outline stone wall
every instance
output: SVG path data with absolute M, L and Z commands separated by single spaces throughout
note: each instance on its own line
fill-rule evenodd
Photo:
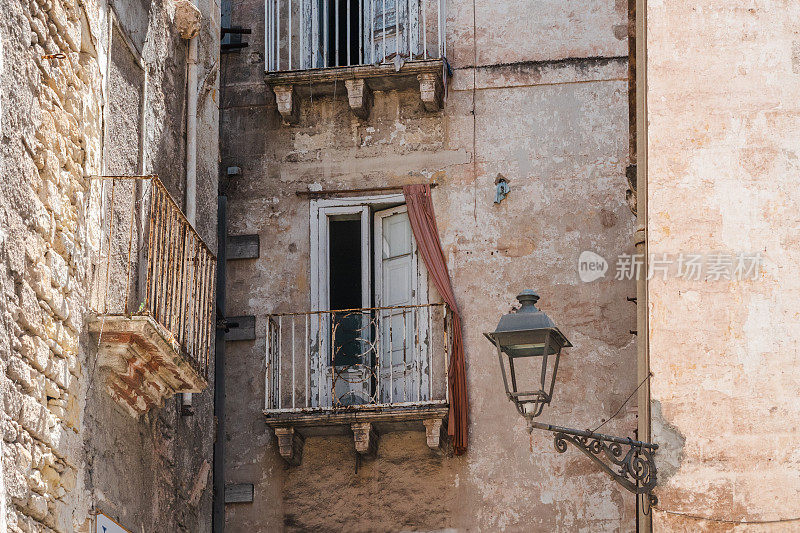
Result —
M 699 253 L 729 255 L 761 253 L 765 261 L 757 277 L 703 276 L 701 280 L 657 277 L 649 282 L 650 357 L 652 373 L 652 438 L 661 445 L 657 459 L 659 470 L 658 507 L 654 513 L 654 529 L 674 531 L 796 530 L 800 513 L 800 469 L 798 465 L 798 340 L 800 333 L 797 318 L 800 254 L 798 244 L 800 190 L 797 185 L 798 164 L 800 48 L 798 37 L 800 9 L 796 3 L 682 2 L 647 2 L 648 145 L 647 150 L 649 251 L 656 256 Z M 736 525 L 741 522 L 772 522 L 762 525 Z
M 179 418 L 176 399 L 136 420 L 117 406 L 105 391 L 95 364 L 96 342 L 86 332 L 90 291 L 88 282 L 95 256 L 90 237 L 97 232 L 97 205 L 91 203 L 91 176 L 101 174 L 103 168 L 104 90 L 109 81 L 106 69 L 108 50 L 108 5 L 78 0 L 0 1 L 4 15 L 0 28 L 3 61 L 1 89 L 3 170 L 0 179 L 0 311 L 0 426 L 2 430 L 3 516 L 9 531 L 88 531 L 91 510 L 106 512 L 134 531 L 210 531 L 210 468 L 213 434 L 211 389 L 196 397 L 194 418 Z M 173 27 L 174 6 L 171 0 L 148 2 L 114 2 L 123 30 L 127 30 L 146 64 L 149 83 L 145 99 L 144 172 L 160 173 L 172 194 L 182 203 L 186 44 Z M 200 37 L 202 90 L 200 104 L 198 231 L 214 249 L 216 223 L 218 3 L 201 2 L 205 23 Z M 110 128 L 116 157 L 126 162 L 121 171 L 135 174 L 140 137 Z M 124 79 L 111 74 L 112 85 Z M 125 111 L 111 108 L 116 117 Z M 115 39 L 112 55 L 119 53 Z M 51 60 L 42 56 L 64 54 Z
M 264 86 L 263 1 L 247 0 L 233 4 L 232 23 L 252 28 L 248 48 L 225 58 L 221 145 L 223 166 L 241 166 L 242 173 L 227 182 L 231 234 L 260 234 L 261 257 L 228 263 L 228 315 L 256 315 L 256 340 L 227 343 L 226 482 L 255 484 L 255 502 L 227 505 L 227 527 L 236 531 L 305 530 L 422 530 L 601 531 L 634 529 L 634 497 L 617 486 L 575 449 L 561 456 L 553 448 L 551 434 L 536 432 L 529 438 L 524 422 L 504 396 L 495 353 L 481 333 L 491 330 L 522 288 L 538 289 L 542 305 L 575 345 L 562 360 L 555 401 L 541 419 L 576 427 L 592 427 L 611 414 L 635 387 L 635 307 L 624 298 L 636 295 L 633 281 L 613 281 L 613 267 L 604 280 L 583 284 L 577 276 L 577 258 L 582 250 L 592 250 L 613 261 L 619 253 L 632 253 L 633 218 L 625 202 L 625 169 L 628 159 L 627 62 L 627 2 L 601 1 L 519 3 L 512 1 L 447 2 L 449 60 L 454 70 L 443 111 L 427 113 L 416 90 L 376 92 L 370 117 L 364 122 L 350 113 L 343 85 L 336 94 L 301 99 L 299 124 L 282 126 L 272 92 Z M 266 313 L 309 310 L 309 203 L 295 194 L 312 184 L 333 189 L 435 181 L 440 185 L 432 192 L 438 223 L 463 321 L 470 406 L 470 447 L 465 456 L 434 457 L 426 446 L 424 432 L 382 435 L 376 459 L 357 463 L 351 437 L 307 438 L 302 465 L 287 468 L 278 454 L 275 439 L 263 422 Z M 627 411 L 605 427 L 611 434 L 634 435 L 635 411 Z M 512 194 L 499 205 L 493 203 L 498 172 L 509 180 Z

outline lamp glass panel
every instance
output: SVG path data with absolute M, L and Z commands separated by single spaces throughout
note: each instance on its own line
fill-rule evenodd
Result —
M 511 392 L 517 394 L 517 400 L 523 400 L 538 397 L 544 389 L 541 377 L 542 373 L 542 364 L 545 359 L 541 356 L 519 356 L 515 357 L 506 355 L 509 367 L 509 384 L 511 388 Z

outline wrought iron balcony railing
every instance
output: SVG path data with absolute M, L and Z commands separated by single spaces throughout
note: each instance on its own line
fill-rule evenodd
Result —
M 98 254 L 93 274 L 92 307 L 98 316 L 100 340 L 119 338 L 124 340 L 124 329 L 114 330 L 115 319 L 150 318 L 157 326 L 158 334 L 189 363 L 205 382 L 208 375 L 210 353 L 214 330 L 214 306 L 213 301 L 216 261 L 215 256 L 188 221 L 157 176 L 132 177 L 99 177 L 92 194 L 99 205 L 98 235 L 93 236 Z M 179 391 L 197 388 L 184 383 L 172 387 Z
M 265 55 L 266 71 L 271 72 L 392 63 L 398 66 L 406 62 L 440 59 L 446 57 L 444 1 L 440 0 L 265 0 L 266 37 L 265 42 Z
M 265 412 L 270 413 L 315 412 L 353 410 L 368 408 L 405 407 L 448 404 L 447 386 L 448 364 L 451 347 L 451 314 L 445 303 L 405 306 L 274 314 L 268 316 L 266 387 Z

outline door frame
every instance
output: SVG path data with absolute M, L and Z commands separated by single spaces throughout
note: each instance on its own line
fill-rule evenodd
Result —
M 373 259 L 372 232 L 372 208 L 380 205 L 405 203 L 405 196 L 401 193 L 386 195 L 374 195 L 358 197 L 315 199 L 310 200 L 310 310 L 314 312 L 330 310 L 329 299 L 329 220 L 331 216 L 361 214 L 362 249 L 362 307 L 372 307 L 373 290 L 371 280 Z M 312 338 L 320 340 L 316 354 L 311 355 L 310 382 L 312 390 L 318 390 L 316 407 L 331 407 L 333 403 L 331 387 L 320 387 L 320 380 L 328 376 L 331 367 L 324 358 L 330 351 L 330 338 L 324 333 L 330 326 L 330 314 L 320 313 L 311 316 L 310 325 Z M 312 406 L 315 399 L 312 395 Z

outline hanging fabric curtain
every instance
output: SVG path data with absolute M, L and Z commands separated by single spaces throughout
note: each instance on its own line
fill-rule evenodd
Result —
M 463 454 L 467 448 L 467 417 L 468 407 L 466 385 L 465 365 L 460 317 L 439 236 L 431 196 L 430 186 L 426 184 L 404 185 L 403 190 L 406 201 L 411 228 L 420 254 L 440 294 L 452 311 L 452 348 L 450 357 L 448 378 L 449 396 L 448 432 L 452 439 L 455 455 Z

